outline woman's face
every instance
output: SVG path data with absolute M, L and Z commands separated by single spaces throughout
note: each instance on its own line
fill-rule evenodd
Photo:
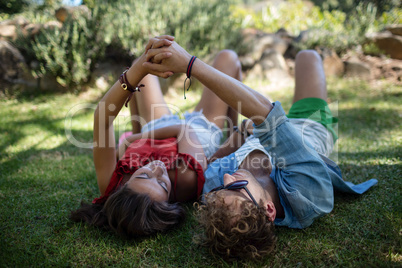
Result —
M 127 187 L 128 187 L 135 192 L 138 193 L 148 194 L 151 198 L 153 200 L 161 202 L 164 201 L 168 201 L 171 191 L 171 183 L 164 163 L 158 160 L 156 160 L 140 168 L 135 172 L 133 174 L 127 183 Z

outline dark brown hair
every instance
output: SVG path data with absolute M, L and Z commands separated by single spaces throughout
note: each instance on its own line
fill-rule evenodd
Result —
M 250 201 L 245 200 L 240 203 L 241 211 L 240 215 L 232 210 L 224 201 L 223 197 L 215 192 L 206 195 L 203 204 L 197 204 L 196 217 L 201 226 L 204 230 L 204 234 L 198 237 L 199 242 L 210 249 L 211 253 L 219 255 L 225 259 L 229 260 L 234 259 L 259 259 L 273 251 L 276 241 L 273 222 L 269 221 L 262 205 L 258 208 Z
M 133 237 L 150 235 L 157 232 L 164 232 L 178 225 L 184 219 L 185 215 L 184 209 L 177 203 L 171 204 L 167 202 L 158 202 L 153 200 L 146 194 L 142 194 L 136 193 L 126 186 L 123 186 L 110 196 L 104 204 L 89 204 L 82 202 L 79 209 L 71 212 L 70 219 L 77 222 L 85 222 L 91 225 L 103 228 L 112 229 L 122 236 L 130 238 Z

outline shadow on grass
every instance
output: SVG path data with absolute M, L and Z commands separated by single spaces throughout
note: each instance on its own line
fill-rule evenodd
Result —
M 115 266 L 125 259 L 131 259 L 131 265 L 155 266 L 176 263 L 187 263 L 191 260 L 198 265 L 211 263 L 211 257 L 205 249 L 199 251 L 191 239 L 195 223 L 191 216 L 184 226 L 169 233 L 131 240 L 122 239 L 112 233 L 81 224 L 76 224 L 68 220 L 69 211 L 78 208 L 81 199 L 89 201 L 98 193 L 90 150 L 77 148 L 67 140 L 48 150 L 39 148 L 52 136 L 65 136 L 64 116 L 51 117 L 48 110 L 42 114 L 30 116 L 35 118 L 12 121 L 0 126 L 2 163 L 0 170 L 2 181 L 0 195 L 1 204 L 0 251 L 5 263 L 11 266 L 27 266 L 33 263 L 44 263 L 44 265 L 73 266 L 84 264 L 91 266 Z M 377 178 L 379 183 L 362 196 L 336 193 L 335 200 L 335 207 L 331 214 L 319 219 L 310 227 L 304 230 L 294 230 L 286 228 L 277 228 L 279 242 L 275 255 L 263 260 L 266 265 L 279 264 L 291 266 L 351 266 L 375 266 L 398 265 L 398 262 L 390 258 L 390 254 L 397 255 L 400 247 L 400 212 L 401 166 L 390 159 L 400 159 L 401 146 L 387 147 L 377 146 L 374 150 L 359 151 L 351 153 L 339 151 L 340 167 L 347 180 L 359 183 L 371 178 Z M 364 108 L 339 109 L 341 135 L 351 135 L 365 143 L 378 139 L 378 132 L 395 130 L 399 125 L 395 122 L 399 117 L 398 111 L 388 108 L 382 109 L 376 106 L 375 97 L 369 99 L 370 105 Z M 29 144 L 23 140 L 27 138 L 26 129 L 30 125 L 41 129 L 46 135 Z M 89 142 L 92 138 L 92 130 L 73 130 L 74 137 L 79 140 Z M 6 149 L 14 144 L 22 144 L 17 153 L 5 153 Z M 42 103 L 46 102 L 47 95 L 43 95 L 34 100 Z M 224 262 L 213 260 L 214 265 L 231 266 Z M 76 116 L 77 120 L 88 115 L 84 111 Z M 361 160 L 362 164 L 356 164 L 356 160 Z M 29 97 L 20 99 L 29 101 Z M 396 101 L 389 97 L 390 102 Z

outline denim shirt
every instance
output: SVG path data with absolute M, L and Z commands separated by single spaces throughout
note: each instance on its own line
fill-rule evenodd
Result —
M 258 126 L 254 125 L 254 136 L 259 139 L 261 144 L 272 157 L 272 171 L 270 175 L 276 185 L 281 203 L 285 212 L 285 217 L 281 219 L 277 218 L 274 223 L 279 226 L 287 226 L 291 228 L 304 228 L 310 226 L 315 219 L 331 212 L 334 206 L 334 190 L 347 193 L 362 194 L 378 182 L 374 178 L 358 185 L 343 181 L 339 167 L 332 161 L 326 157 L 317 153 L 309 143 L 304 141 L 301 133 L 296 130 L 289 121 L 280 103 L 275 101 L 274 107 L 265 120 Z M 232 174 L 237 171 L 240 164 L 236 161 L 235 152 L 225 157 L 217 160 L 210 164 L 204 174 L 206 181 L 203 192 L 207 193 L 215 187 L 223 184 L 223 175 L 227 173 Z

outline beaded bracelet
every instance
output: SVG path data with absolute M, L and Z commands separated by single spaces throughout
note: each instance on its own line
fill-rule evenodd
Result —
M 131 92 L 127 99 L 125 103 L 126 108 L 134 92 L 139 91 L 140 93 L 140 88 L 146 86 L 143 84 L 138 85 L 134 88 L 128 81 L 127 76 L 126 74 L 129 69 L 129 67 L 127 67 L 125 71 L 120 75 L 119 80 L 120 83 L 123 90 L 126 90 Z

